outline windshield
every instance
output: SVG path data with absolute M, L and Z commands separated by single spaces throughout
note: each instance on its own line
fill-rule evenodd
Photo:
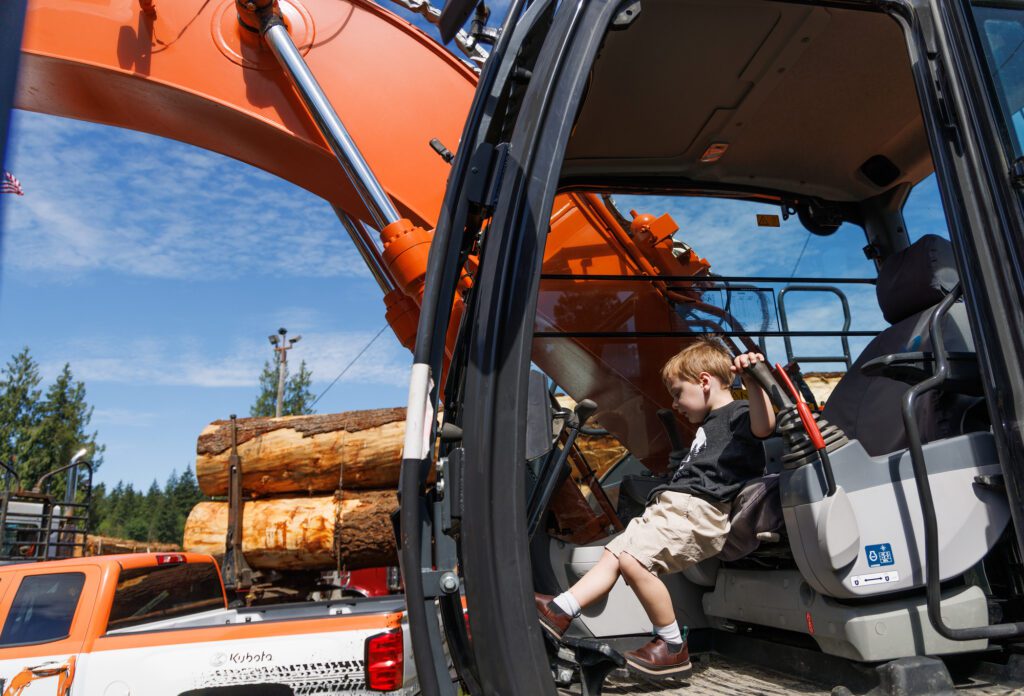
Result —
M 1016 3 L 979 3 L 974 4 L 974 19 L 978 30 L 982 50 L 988 69 L 992 88 L 1001 113 L 1002 125 L 1015 157 L 1024 156 L 1024 7 Z

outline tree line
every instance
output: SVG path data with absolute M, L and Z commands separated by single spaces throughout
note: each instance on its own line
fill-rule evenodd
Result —
M 191 510 L 203 497 L 191 469 L 186 468 L 180 476 L 173 470 L 162 488 L 155 479 L 146 491 L 136 490 L 131 483 L 126 484 L 120 481 L 108 491 L 103 483 L 93 488 L 92 505 L 93 523 L 91 527 L 93 533 L 105 536 L 152 542 L 181 543 L 185 522 Z
M 105 446 L 98 443 L 98 432 L 90 428 L 94 408 L 87 403 L 85 383 L 74 378 L 69 364 L 65 363 L 53 383 L 44 387 L 38 364 L 27 346 L 8 360 L 0 373 L 0 488 L 32 490 L 43 475 L 69 463 L 75 452 L 84 447 L 89 450 L 93 474 L 102 465 Z M 161 487 L 155 479 L 145 492 L 121 481 L 109 488 L 103 484 L 93 485 L 89 527 L 94 534 L 140 541 L 181 543 L 185 521 L 193 506 L 203 498 L 191 468 L 187 467 L 180 475 L 173 471 Z M 313 395 L 310 390 L 312 374 L 303 360 L 296 374 L 286 376 L 283 404 L 283 415 L 313 414 Z M 265 362 L 259 381 L 259 392 L 250 409 L 250 416 L 274 416 L 278 368 L 276 360 Z M 45 481 L 42 488 L 62 499 L 66 488 L 66 474 L 61 473 Z

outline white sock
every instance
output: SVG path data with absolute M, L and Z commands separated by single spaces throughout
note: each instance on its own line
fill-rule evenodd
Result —
M 579 615 L 581 611 L 581 606 L 574 596 L 568 590 L 554 598 L 553 603 L 561 609 L 565 613 L 575 617 Z
M 683 643 L 683 637 L 677 622 L 675 621 L 665 626 L 654 626 L 655 634 L 666 642 L 678 645 Z

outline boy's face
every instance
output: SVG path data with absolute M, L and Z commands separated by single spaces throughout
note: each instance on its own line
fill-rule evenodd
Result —
M 710 388 L 708 380 L 704 378 L 706 373 L 701 373 L 702 382 L 690 382 L 678 377 L 672 378 L 666 385 L 673 400 L 672 408 L 685 417 L 691 423 L 699 424 L 703 422 L 710 410 L 708 399 Z

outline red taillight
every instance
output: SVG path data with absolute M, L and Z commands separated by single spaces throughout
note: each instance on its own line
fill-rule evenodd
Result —
M 401 628 L 387 632 L 368 637 L 365 643 L 365 673 L 367 688 L 377 691 L 387 691 L 399 689 L 403 684 L 404 660 L 403 635 Z
M 168 565 L 186 563 L 186 558 L 184 554 L 157 554 L 156 559 L 157 565 Z

